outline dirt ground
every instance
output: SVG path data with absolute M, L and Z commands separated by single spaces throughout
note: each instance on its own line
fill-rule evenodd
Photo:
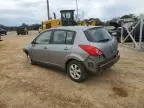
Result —
M 144 108 L 144 52 L 139 52 L 120 46 L 121 59 L 116 65 L 102 73 L 98 73 L 94 76 L 91 76 L 86 82 L 80 83 L 76 83 L 70 80 L 67 76 L 65 72 L 49 67 L 45 67 L 36 65 L 32 65 L 28 64 L 26 57 L 22 50 L 25 44 L 33 39 L 37 33 L 32 31 L 28 36 L 17 36 L 14 32 L 10 32 L 6 37 L 2 37 L 3 41 L 0 41 L 0 108 Z

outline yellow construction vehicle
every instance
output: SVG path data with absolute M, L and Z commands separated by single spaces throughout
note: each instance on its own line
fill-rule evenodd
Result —
M 39 31 L 43 31 L 43 30 L 55 27 L 63 26 L 67 26 L 82 25 L 88 25 L 86 26 L 91 25 L 95 26 L 96 25 L 96 21 L 92 20 L 84 21 L 80 21 L 76 22 L 74 19 L 74 11 L 76 10 L 62 10 L 60 11 L 61 15 L 61 19 L 53 19 L 47 20 L 42 22 L 42 25 Z
M 42 30 L 43 30 L 54 27 L 57 27 L 61 25 L 61 20 L 59 19 L 52 19 L 44 21 L 42 23 L 42 28 L 41 26 Z
M 61 15 L 61 19 L 50 19 L 42 22 L 42 26 L 40 27 L 39 31 L 44 31 L 42 30 L 48 29 L 54 27 L 64 26 L 68 26 L 77 25 L 77 24 L 74 20 L 74 10 L 62 10 L 60 11 Z

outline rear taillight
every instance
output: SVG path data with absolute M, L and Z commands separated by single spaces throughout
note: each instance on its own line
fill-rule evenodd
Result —
M 102 55 L 102 51 L 95 47 L 90 45 L 79 45 L 80 49 L 81 48 L 85 51 L 92 56 L 97 56 Z

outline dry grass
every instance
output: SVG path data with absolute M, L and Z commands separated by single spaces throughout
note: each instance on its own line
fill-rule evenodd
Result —
M 0 108 L 7 108 L 6 104 L 5 103 L 5 102 L 0 100 Z

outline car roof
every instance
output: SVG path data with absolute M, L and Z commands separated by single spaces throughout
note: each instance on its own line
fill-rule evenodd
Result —
M 53 30 L 62 29 L 66 30 L 77 31 L 82 30 L 83 31 L 93 28 L 100 28 L 104 26 L 59 26 L 61 27 L 51 28 L 47 30 Z

